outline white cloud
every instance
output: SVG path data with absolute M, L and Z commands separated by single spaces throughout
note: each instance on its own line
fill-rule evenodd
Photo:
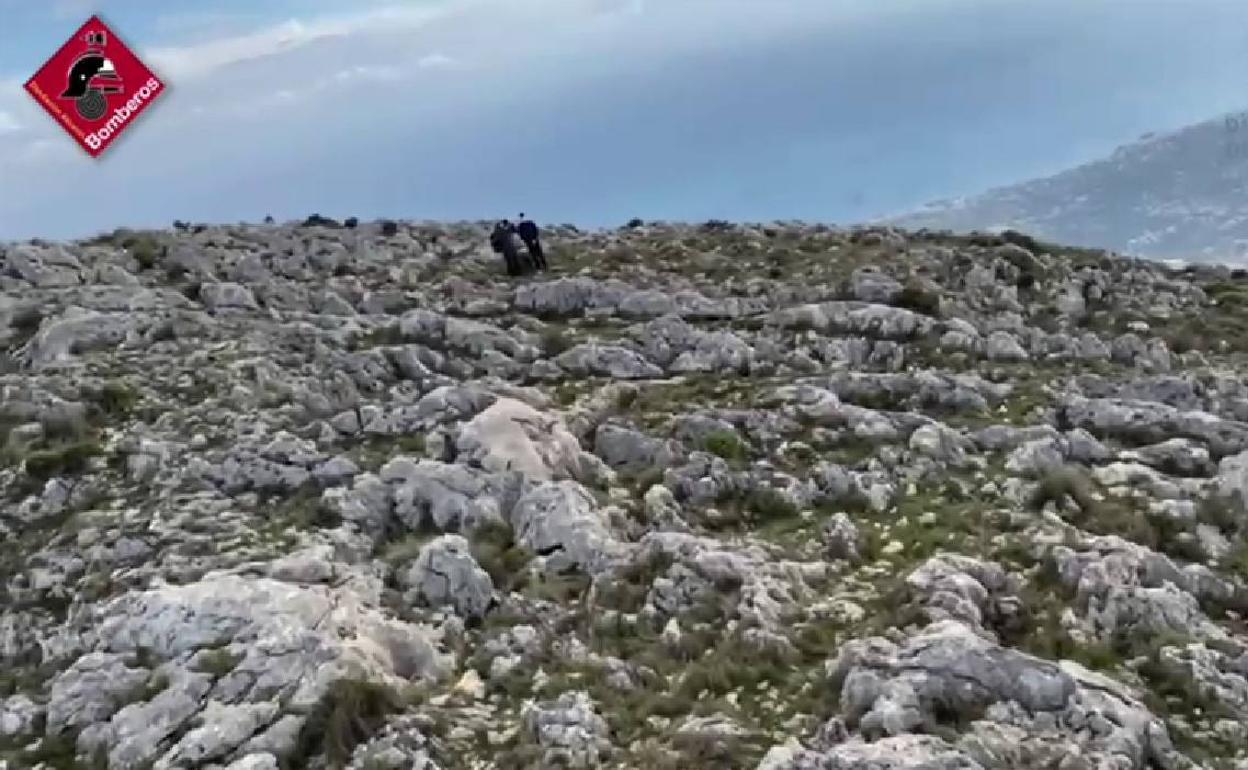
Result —
M 7 112 L 0 111 L 0 135 L 17 132 L 21 130 L 21 125 L 14 116 Z
M 402 79 L 403 74 L 400 68 L 392 66 L 377 66 L 359 65 L 338 71 L 333 77 L 333 80 L 339 83 L 345 83 L 363 81 L 390 82 Z
M 435 52 L 424 56 L 417 60 L 417 66 L 423 69 L 445 69 L 454 67 L 458 64 L 457 60 L 444 54 Z
M 595 3 L 601 12 L 610 14 L 613 13 L 640 14 L 644 12 L 644 0 L 595 0 Z
M 188 46 L 159 48 L 144 52 L 144 56 L 158 73 L 171 80 L 201 77 L 228 66 L 292 51 L 320 40 L 372 32 L 394 32 L 423 26 L 443 16 L 448 11 L 448 5 L 443 3 L 435 6 L 390 6 L 349 15 L 310 21 L 290 20 L 253 33 L 222 38 Z
M 411 127 L 413 156 L 436 159 L 458 157 L 459 125 L 478 130 L 512 104 L 594 82 L 598 75 L 664 78 L 663 59 L 718 48 L 752 48 L 792 32 L 830 24 L 829 17 L 852 16 L 850 9 L 875 4 L 802 0 L 771 4 L 750 0 L 667 0 L 660 4 L 631 0 L 416 0 L 394 0 L 381 9 L 356 0 L 330 19 L 300 8 L 295 19 L 262 27 L 240 27 L 237 19 L 221 16 L 215 29 L 164 39 L 161 45 L 140 48 L 139 55 L 170 83 L 169 92 L 101 163 L 93 163 L 14 82 L 8 92 L 0 88 L 0 109 L 24 127 L 18 141 L 0 142 L 0 178 L 8 178 L 4 164 L 20 162 L 42 172 L 21 196 L 0 192 L 0 215 L 34 232 L 60 233 L 68 225 L 54 215 L 66 200 L 103 181 L 135 193 L 93 208 L 72 227 L 122 224 L 119 218 L 142 218 L 183 205 L 227 211 L 206 200 L 253 200 L 285 206 L 336 194 L 331 186 L 308 182 L 311 167 L 326 178 L 356 171 L 327 170 L 336 164 L 361 170 L 349 189 L 384 187 L 394 167 L 393 156 L 377 157 L 397 127 Z M 223 197 L 211 192 L 248 179 L 243 195 Z M 352 149 L 329 153 L 326 149 L 341 141 L 356 142 Z M 200 143 L 211 149 L 199 157 L 187 149 Z M 161 28 L 167 36 L 178 31 L 172 20 Z M 942 0 L 887 0 L 892 5 Z M 569 114 L 568 124 L 575 125 L 581 114 Z M 367 174 L 379 168 L 376 186 Z

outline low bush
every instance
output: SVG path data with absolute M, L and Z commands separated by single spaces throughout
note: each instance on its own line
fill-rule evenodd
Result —
M 309 715 L 300 733 L 297 756 L 304 760 L 323 755 L 331 768 L 342 768 L 347 765 L 355 748 L 381 729 L 389 716 L 402 710 L 404 704 L 398 694 L 388 687 L 374 682 L 355 679 L 344 679 L 333 683 L 324 699 Z

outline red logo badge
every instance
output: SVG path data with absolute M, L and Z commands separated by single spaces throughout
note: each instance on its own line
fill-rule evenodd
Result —
M 93 16 L 48 61 L 25 85 L 26 89 L 92 157 L 98 157 L 145 110 L 165 91 L 165 85 L 121 41 L 98 17 Z

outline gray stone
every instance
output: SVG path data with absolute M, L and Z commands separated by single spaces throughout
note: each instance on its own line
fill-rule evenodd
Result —
M 413 564 L 399 575 L 401 584 L 409 589 L 414 597 L 431 606 L 451 606 L 457 613 L 470 618 L 482 618 L 493 602 L 493 586 L 490 576 L 477 563 L 472 556 L 469 542 L 460 535 L 443 535 L 426 544 Z

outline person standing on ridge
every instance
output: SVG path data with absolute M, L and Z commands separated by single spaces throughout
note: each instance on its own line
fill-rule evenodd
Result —
M 497 253 L 501 253 L 504 258 L 508 275 L 515 277 L 522 275 L 526 272 L 525 267 L 522 263 L 518 247 L 516 229 L 508 220 L 503 220 L 496 225 L 491 235 L 491 246 Z
M 506 226 L 508 242 L 516 256 L 516 260 L 520 274 L 525 275 L 532 274 L 535 270 L 535 264 L 527 249 L 522 252 L 521 248 L 523 240 L 519 235 L 518 229 L 516 225 L 508 220 L 503 220 Z
M 540 242 L 539 230 L 534 222 L 526 218 L 523 212 L 519 214 L 520 221 L 516 231 L 523 241 L 529 254 L 531 262 L 536 270 L 544 271 L 548 268 Z
M 507 232 L 503 231 L 503 222 L 494 222 L 494 230 L 489 232 L 489 247 L 492 248 L 497 255 L 503 255 L 503 260 L 507 268 L 507 275 L 511 276 L 515 276 L 515 264 L 512 259 L 503 246 L 503 241 Z

